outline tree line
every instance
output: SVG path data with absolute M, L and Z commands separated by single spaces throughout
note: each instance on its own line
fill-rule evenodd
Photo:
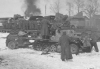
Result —
M 73 11 L 76 11 L 76 14 L 80 12 L 82 12 L 89 18 L 90 18 L 99 13 L 100 11 L 100 6 L 99 8 L 100 5 L 99 0 L 65 0 L 65 2 L 63 2 L 67 5 L 63 7 L 66 7 L 66 11 L 67 11 L 69 16 L 71 16 L 73 13 Z M 50 4 L 50 9 L 54 14 L 59 13 L 60 13 L 60 12 L 62 8 L 62 4 L 60 3 L 64 0 L 54 0 L 53 4 L 51 6 Z M 50 0 L 45 0 L 43 1 L 47 2 Z

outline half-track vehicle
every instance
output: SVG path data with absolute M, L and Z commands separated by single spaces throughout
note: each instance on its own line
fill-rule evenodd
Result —
M 57 23 L 54 19 L 53 21 L 54 17 L 55 16 L 51 16 L 52 18 L 52 20 L 50 22 L 50 24 L 53 25 L 55 25 L 53 29 L 51 29 L 51 30 L 50 39 L 42 39 L 40 35 L 41 25 L 41 20 L 45 17 L 37 16 L 39 17 L 32 16 L 34 17 L 32 17 L 28 20 L 19 20 L 15 23 L 12 24 L 12 27 L 9 35 L 7 36 L 6 41 L 6 46 L 11 49 L 16 49 L 22 47 L 27 47 L 31 46 L 33 49 L 41 51 L 47 50 L 51 52 L 60 52 L 60 46 L 58 44 L 59 36 L 60 38 L 61 34 L 62 33 L 58 34 L 57 31 L 60 26 L 61 29 L 59 30 L 68 32 L 69 29 L 69 31 L 74 30 L 75 32 L 75 27 L 70 26 L 70 22 L 69 21 L 65 21 L 61 24 L 62 23 Z M 71 52 L 74 54 L 78 54 L 80 51 L 89 52 L 91 51 L 90 47 L 85 47 L 84 48 L 83 43 L 80 38 L 79 38 L 81 34 L 77 37 L 71 37 L 70 44 L 71 48 Z M 52 37 L 56 37 L 57 38 L 57 42 L 55 38 L 54 40 L 52 39 L 51 39 Z M 50 16 L 48 17 L 50 20 Z M 51 22 L 55 22 L 53 23 L 51 23 Z M 33 40 L 33 42 L 30 41 Z M 73 34 L 76 35 L 78 34 Z M 38 18 L 40 17 L 40 19 Z M 57 34 L 59 35 L 56 35 Z M 89 50 L 86 50 L 87 49 Z

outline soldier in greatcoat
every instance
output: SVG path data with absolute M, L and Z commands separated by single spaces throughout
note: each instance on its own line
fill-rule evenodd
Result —
M 67 60 L 72 59 L 71 47 L 70 47 L 69 43 L 70 39 L 69 36 L 66 35 L 66 32 L 63 32 L 63 33 L 59 40 L 59 44 L 61 47 L 61 60 L 64 61 L 65 61 L 65 58 Z
M 48 36 L 49 38 L 49 32 L 50 34 L 49 29 L 49 21 L 45 18 L 44 18 L 41 23 L 42 24 L 41 33 L 43 39 L 47 39 Z

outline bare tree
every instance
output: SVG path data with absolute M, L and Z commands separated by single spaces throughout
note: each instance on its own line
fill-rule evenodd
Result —
M 72 12 L 73 12 L 72 9 L 74 6 L 72 2 L 70 1 L 66 1 L 66 4 L 69 16 L 71 16 Z
M 50 7 L 50 10 L 54 13 L 60 13 L 61 7 L 60 0 L 56 0 Z
M 83 10 L 84 4 L 84 0 L 74 0 L 74 2 L 77 8 L 77 11 L 78 13 Z
M 95 14 L 99 12 L 99 7 L 100 5 L 98 1 L 100 0 L 87 0 L 87 4 L 84 10 L 85 14 L 90 18 L 94 16 Z

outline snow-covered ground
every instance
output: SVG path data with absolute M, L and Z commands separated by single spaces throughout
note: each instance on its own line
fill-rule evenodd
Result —
M 41 55 L 41 52 L 39 51 L 35 51 L 31 49 L 22 49 L 10 50 L 6 48 L 5 43 L 5 39 L 3 38 L 1 38 L 0 39 L 0 69 L 100 69 L 100 52 L 98 53 L 97 54 L 94 50 L 92 53 L 82 53 L 76 56 L 77 55 L 73 55 L 73 61 L 71 62 L 62 62 L 60 58 L 60 53 L 51 53 L 47 55 Z M 0 37 L 1 37 L 2 34 L 4 36 L 2 37 L 4 37 L 8 34 L 3 34 L 0 33 Z M 100 44 L 98 41 L 98 46 L 100 50 Z
M 6 47 L 5 42 L 6 38 L 5 40 L 6 36 L 10 33 L 0 33 L 0 50 L 7 48 Z
M 5 37 L 10 33 L 0 33 L 0 37 Z

